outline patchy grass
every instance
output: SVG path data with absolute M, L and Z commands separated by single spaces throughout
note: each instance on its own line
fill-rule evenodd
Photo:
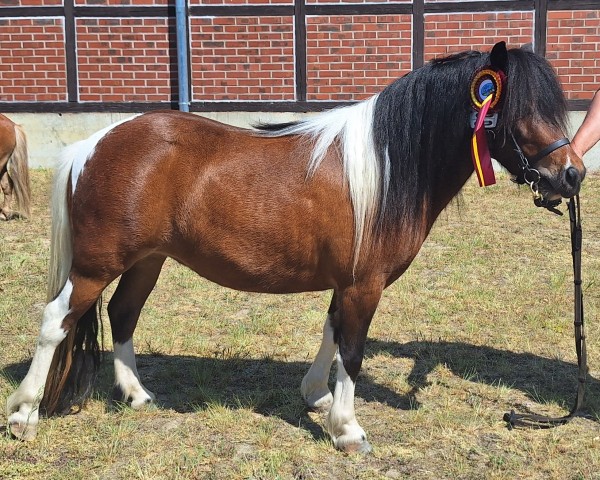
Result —
M 572 282 L 568 219 L 535 208 L 526 189 L 513 186 L 505 176 L 495 188 L 481 189 L 470 181 L 459 200 L 444 212 L 410 270 L 385 292 L 370 331 L 366 357 L 357 387 L 356 412 L 374 447 L 372 456 L 351 456 L 335 451 L 322 429 L 323 418 L 305 410 L 299 394 L 300 381 L 317 350 L 330 293 L 271 296 L 234 292 L 209 283 L 173 262 L 168 262 L 141 318 L 136 337 L 139 371 L 146 386 L 157 394 L 159 407 L 140 412 L 108 403 L 112 379 L 110 335 L 106 335 L 107 353 L 96 395 L 79 415 L 43 420 L 35 442 L 19 443 L 0 432 L 0 477 L 31 479 L 121 478 L 126 479 L 380 479 L 385 478 L 600 479 L 600 414 L 598 370 L 598 277 L 600 273 L 600 175 L 590 175 L 582 193 L 584 239 L 583 270 L 591 377 L 586 398 L 587 417 L 552 430 L 507 430 L 501 416 L 510 409 L 564 415 L 575 396 L 576 359 L 572 331 Z M 31 220 L 0 223 L 0 405 L 25 375 L 35 345 L 44 299 L 49 241 L 48 195 L 51 172 L 35 170 L 33 177 L 35 203 Z

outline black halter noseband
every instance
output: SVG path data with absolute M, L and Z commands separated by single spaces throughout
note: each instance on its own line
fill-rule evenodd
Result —
M 545 208 L 554 213 L 561 215 L 563 213 L 555 208 L 562 202 L 560 198 L 556 200 L 547 200 L 539 191 L 539 183 L 541 179 L 541 175 L 538 170 L 532 166 L 540 160 L 554 151 L 563 146 L 570 144 L 570 141 L 564 137 L 550 144 L 528 159 L 523 152 L 511 130 L 510 134 L 515 148 L 515 152 L 519 155 L 521 170 L 521 174 L 514 180 L 520 184 L 528 184 L 532 191 L 534 198 L 534 205 Z

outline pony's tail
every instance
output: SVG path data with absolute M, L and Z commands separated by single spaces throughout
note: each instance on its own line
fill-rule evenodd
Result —
M 51 204 L 51 214 L 52 218 L 49 269 L 47 287 L 47 301 L 50 302 L 55 299 L 66 283 L 72 264 L 72 250 L 71 231 L 68 199 L 71 182 L 71 171 L 78 152 L 76 143 L 63 151 L 55 172 Z
M 99 299 L 76 323 L 55 351 L 44 389 L 44 395 L 40 404 L 40 410 L 47 415 L 71 413 L 74 406 L 81 406 L 90 394 L 99 367 L 101 350 L 98 343 L 98 331 L 101 325 L 98 319 L 98 311 L 101 303 Z M 53 301 L 66 284 L 71 267 L 73 256 L 68 198 L 70 186 L 70 176 L 73 163 L 80 152 L 77 143 L 64 151 L 56 171 L 51 205 L 52 217 L 51 244 L 47 296 L 48 302 Z
M 75 327 L 70 330 L 65 338 L 57 348 L 54 354 L 46 382 L 43 397 L 40 404 L 40 411 L 47 416 L 77 413 L 92 393 L 101 361 L 101 350 L 98 340 L 98 333 L 101 328 L 98 312 L 101 305 L 101 298 L 76 322 Z
M 13 189 L 16 201 L 17 211 L 26 218 L 30 215 L 31 195 L 30 178 L 29 174 L 27 142 L 24 130 L 21 126 L 14 124 L 16 142 L 16 146 L 8 160 L 7 166 L 7 170 L 13 184 Z

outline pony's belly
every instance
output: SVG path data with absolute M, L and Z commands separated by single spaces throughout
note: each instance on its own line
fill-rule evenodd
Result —
M 325 290 L 337 287 L 337 275 L 329 262 L 321 261 L 318 255 L 313 253 L 300 255 L 296 252 L 282 251 L 266 248 L 251 248 L 241 245 L 237 248 L 225 250 L 200 248 L 194 249 L 186 249 L 187 254 L 182 255 L 171 252 L 166 253 L 204 278 L 223 286 L 237 290 L 262 293 L 293 293 Z
M 280 294 L 327 290 L 335 287 L 335 282 L 325 276 L 318 275 L 316 272 L 312 272 L 298 268 L 283 268 L 266 263 L 260 266 L 242 266 L 233 264 L 209 265 L 186 265 L 204 278 L 222 286 L 242 291 L 261 293 L 273 293 Z

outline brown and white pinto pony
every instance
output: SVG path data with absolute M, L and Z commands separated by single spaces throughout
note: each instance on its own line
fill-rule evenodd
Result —
M 40 409 L 48 414 L 68 412 L 88 395 L 99 355 L 97 304 L 104 289 L 120 276 L 119 284 L 107 307 L 114 343 L 115 382 L 124 399 L 136 408 L 154 400 L 137 373 L 132 339 L 142 307 L 155 285 L 165 258 L 170 257 L 212 281 L 230 288 L 255 292 L 280 293 L 333 290 L 320 348 L 300 387 L 307 406 L 329 412 L 325 425 L 336 447 L 345 451 L 370 451 L 366 435 L 354 414 L 354 392 L 369 326 L 383 291 L 409 267 L 437 217 L 472 175 L 469 85 L 476 71 L 489 63 L 507 73 L 507 88 L 498 126 L 489 141 L 492 155 L 517 178 L 523 173 L 509 140 L 511 132 L 527 156 L 532 156 L 563 135 L 566 110 L 564 97 L 552 67 L 541 57 L 521 49 L 508 50 L 502 41 L 490 53 L 468 52 L 436 60 L 393 83 L 381 93 L 365 101 L 323 113 L 304 121 L 249 130 L 224 125 L 195 115 L 166 111 L 144 114 L 112 126 L 67 149 L 57 172 L 53 202 L 52 248 L 48 300 L 34 357 L 27 376 L 8 400 L 8 427 L 17 438 L 34 438 Z M 575 196 L 586 173 L 581 160 L 567 144 L 545 156 L 533 165 L 540 173 L 539 191 L 548 199 Z M 337 363 L 337 379 L 333 395 L 327 383 L 334 356 Z
M 28 161 L 27 143 L 25 133 L 22 127 L 0 113 L 0 185 L 4 197 L 0 209 L 0 220 L 10 220 L 19 216 L 27 217 L 30 213 L 30 200 L 31 194 Z

